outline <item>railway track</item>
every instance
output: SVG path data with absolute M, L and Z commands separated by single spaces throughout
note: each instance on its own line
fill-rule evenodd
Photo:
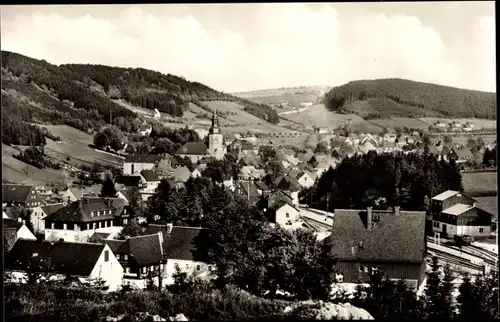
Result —
M 471 269 L 480 272 L 484 271 L 483 270 L 483 266 L 481 265 L 475 264 L 465 259 L 447 253 L 442 251 L 436 250 L 431 250 L 433 251 L 428 251 L 428 255 L 435 256 L 440 260 L 451 265 L 453 265 L 465 268 Z

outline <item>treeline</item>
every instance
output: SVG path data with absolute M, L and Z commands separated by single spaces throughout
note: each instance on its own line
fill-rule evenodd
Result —
M 400 79 L 380 79 L 378 80 L 368 80 L 354 81 L 338 87 L 333 88 L 324 96 L 324 103 L 327 108 L 333 111 L 342 110 L 348 103 L 358 100 L 365 100 L 373 98 L 389 99 L 397 103 L 438 113 L 445 117 L 471 117 L 492 119 L 496 118 L 496 98 L 495 93 L 490 93 L 456 88 L 445 86 Z
M 85 76 L 101 85 L 107 93 L 114 85 L 119 91 L 121 97 L 130 102 L 149 109 L 158 108 L 159 111 L 175 116 L 182 116 L 182 112 L 186 110 L 189 102 L 195 103 L 202 101 L 225 101 L 236 102 L 242 105 L 247 112 L 272 123 L 279 123 L 278 113 L 267 105 L 261 104 L 220 92 L 200 83 L 188 81 L 183 78 L 169 74 L 165 75 L 159 72 L 140 68 L 124 68 L 96 65 L 68 64 L 63 67 Z
M 15 158 L 39 169 L 51 168 L 57 170 L 61 169 L 60 163 L 54 163 L 46 157 L 43 146 L 38 147 L 36 146 L 31 146 L 24 151 L 18 154 L 19 155 L 14 155 L 14 159 Z
M 302 192 L 301 196 L 305 202 L 314 207 L 331 210 L 338 209 L 362 209 L 368 206 L 383 209 L 397 205 L 409 210 L 424 210 L 431 197 L 447 190 L 463 191 L 462 177 L 456 165 L 437 160 L 436 156 L 426 154 L 422 155 L 412 154 L 379 154 L 370 150 L 368 154 L 344 158 L 335 170 L 331 168 L 321 176 L 314 186 Z
M 55 66 L 44 61 L 34 59 L 14 53 L 2 51 L 2 67 L 6 69 L 15 76 L 19 77 L 19 81 L 26 84 L 36 83 L 38 86 L 47 88 L 46 94 L 52 93 L 60 102 L 51 104 L 47 104 L 50 98 L 42 96 L 41 94 L 29 94 L 30 99 L 47 109 L 58 111 L 64 114 L 48 114 L 58 118 L 50 121 L 59 122 L 64 121 L 67 125 L 78 126 L 83 128 L 92 126 L 95 129 L 98 125 L 91 123 L 109 119 L 110 115 L 117 116 L 122 116 L 128 118 L 136 117 L 135 113 L 117 104 L 105 97 L 90 89 L 85 83 L 89 82 L 88 77 L 78 74 L 67 68 Z M 69 118 L 59 118 L 62 116 L 69 116 Z M 35 89 L 24 89 L 31 91 L 37 90 Z M 69 103 L 62 103 L 66 100 Z
M 34 125 L 29 124 L 23 121 L 23 115 L 20 110 L 16 110 L 16 106 L 12 104 L 8 97 L 2 93 L 1 100 L 2 131 L 2 143 L 9 145 L 19 145 L 26 146 L 30 145 L 39 146 L 46 144 L 45 136 L 41 129 Z

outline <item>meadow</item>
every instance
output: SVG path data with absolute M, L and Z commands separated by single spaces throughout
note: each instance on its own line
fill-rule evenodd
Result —
M 494 196 L 498 193 L 497 180 L 497 172 L 473 172 L 469 173 L 462 173 L 462 179 L 464 187 L 465 193 L 466 193 L 474 197 L 478 196 Z
M 479 207 L 484 210 L 487 211 L 493 215 L 495 219 L 498 219 L 498 197 L 496 196 L 490 196 L 488 197 L 476 197 L 478 207 Z

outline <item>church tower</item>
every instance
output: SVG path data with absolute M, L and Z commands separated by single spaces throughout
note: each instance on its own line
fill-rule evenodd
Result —
M 212 123 L 211 127 L 209 131 L 209 139 L 208 154 L 213 157 L 219 160 L 223 159 L 226 153 L 225 147 L 223 143 L 223 136 L 221 133 L 219 126 L 219 121 L 216 109 L 215 111 L 214 109 L 212 117 Z

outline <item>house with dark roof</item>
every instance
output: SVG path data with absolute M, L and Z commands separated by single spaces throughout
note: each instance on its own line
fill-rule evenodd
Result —
M 253 204 L 257 203 L 260 199 L 262 195 L 254 181 L 238 181 L 235 187 L 235 192 L 241 196 L 248 200 L 249 203 Z
M 35 235 L 29 230 L 25 224 L 21 218 L 21 220 L 7 219 L 2 219 L 3 225 L 3 233 L 7 243 L 7 248 L 11 248 L 18 239 L 36 240 Z
M 2 202 L 4 207 L 18 206 L 22 206 L 28 208 L 32 208 L 41 205 L 45 199 L 45 197 L 37 193 L 35 187 L 32 185 L 6 184 L 2 184 Z
M 274 183 L 275 185 L 275 190 L 280 191 L 282 191 L 286 193 L 292 197 L 292 204 L 296 206 L 298 206 L 299 201 L 298 198 L 298 194 L 300 189 L 300 185 L 295 178 L 287 176 L 281 176 L 277 178 L 276 179 Z
M 108 239 L 103 241 L 111 248 L 121 264 L 124 268 L 125 281 L 137 287 L 142 288 L 146 286 L 147 280 L 151 278 L 157 286 L 160 279 L 163 286 L 173 283 L 172 275 L 175 274 L 177 266 L 182 271 L 192 274 L 198 274 L 202 275 L 206 273 L 209 266 L 201 261 L 196 251 L 195 239 L 207 231 L 202 228 L 173 226 L 172 224 L 162 225 L 149 224 L 142 230 L 138 236 L 129 238 L 125 240 L 112 240 Z
M 11 272 L 13 277 L 13 282 L 27 283 L 26 267 L 30 267 L 31 271 L 42 273 L 47 278 L 51 280 L 67 280 L 68 278 L 75 279 L 82 283 L 101 278 L 109 288 L 109 291 L 115 291 L 122 285 L 123 275 L 123 268 L 117 260 L 108 245 L 102 244 L 59 242 L 54 242 L 27 240 L 20 239 L 15 243 L 13 247 L 5 256 L 4 269 Z
M 208 156 L 208 149 L 206 145 L 202 142 L 187 142 L 175 152 L 175 155 L 182 158 L 188 157 L 191 161 L 191 162 L 196 163 L 205 157 Z
M 462 163 L 464 163 L 472 159 L 473 155 L 470 149 L 466 148 L 458 149 L 460 148 L 452 148 L 448 154 L 447 159 L 450 161 L 454 160 L 457 164 Z
M 401 211 L 398 206 L 392 211 L 375 211 L 370 207 L 364 210 L 346 209 L 336 209 L 333 220 L 332 233 L 329 237 L 332 247 L 332 252 L 339 261 L 335 268 L 345 283 L 368 282 L 370 274 L 377 272 L 390 279 L 395 280 L 403 279 L 411 286 L 417 289 L 424 280 L 426 269 L 426 260 L 425 212 L 419 212 Z
M 45 240 L 58 240 L 62 239 L 69 242 L 82 241 L 86 241 L 96 232 L 107 232 L 117 234 L 128 221 L 127 209 L 125 201 L 120 198 L 84 198 L 74 202 L 58 210 L 44 218 L 45 224 Z
M 131 154 L 126 156 L 123 166 L 123 175 L 129 176 L 132 175 L 139 175 L 142 170 L 152 170 L 161 159 L 161 155 L 149 154 Z
M 434 234 L 444 238 L 448 237 L 453 238 L 455 235 L 460 236 L 472 236 L 475 238 L 487 238 L 496 227 L 493 222 L 493 214 L 477 206 L 477 200 L 461 192 L 449 190 L 435 196 L 431 200 L 432 230 Z
M 44 233 L 45 229 L 45 222 L 43 219 L 47 216 L 64 207 L 65 205 L 62 203 L 51 204 L 42 206 L 38 206 L 34 208 L 31 214 L 30 219 L 33 228 L 35 233 Z

